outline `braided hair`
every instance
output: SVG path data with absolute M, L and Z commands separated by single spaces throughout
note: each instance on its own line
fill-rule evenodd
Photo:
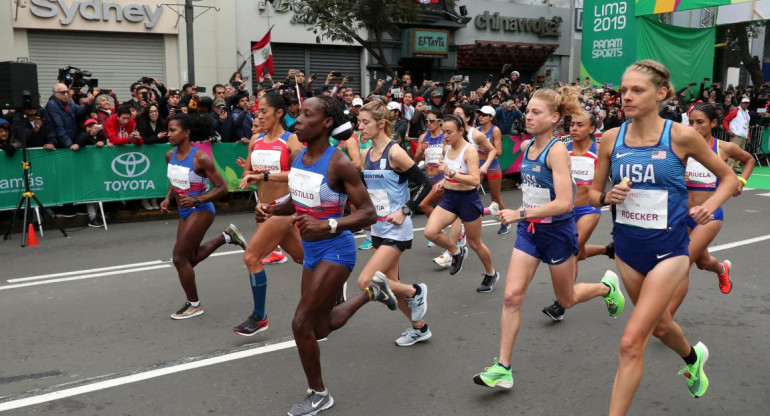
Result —
M 330 128 L 329 135 L 334 139 L 340 141 L 344 141 L 350 138 L 353 132 L 352 127 L 349 123 L 349 117 L 344 114 L 344 109 L 338 100 L 327 96 L 314 97 L 317 98 L 321 101 L 321 106 L 323 110 L 324 117 L 332 118 L 333 122 Z M 346 125 L 347 122 L 347 128 L 337 129 Z

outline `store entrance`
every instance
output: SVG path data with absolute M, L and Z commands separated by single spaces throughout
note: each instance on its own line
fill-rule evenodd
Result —
M 422 84 L 423 80 L 432 80 L 434 75 L 432 72 L 435 60 L 432 58 L 402 58 L 399 62 L 400 69 L 397 71 L 400 77 L 407 72 L 411 75 L 413 87 L 414 86 L 419 89 Z

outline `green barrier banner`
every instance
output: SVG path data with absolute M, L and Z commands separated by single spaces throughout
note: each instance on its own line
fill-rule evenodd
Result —
M 78 151 L 31 149 L 27 152 L 31 163 L 30 187 L 41 202 L 47 205 L 92 201 L 110 201 L 165 197 L 169 184 L 166 175 L 167 166 L 164 154 L 174 148 L 167 145 L 135 146 L 131 145 L 99 148 L 90 145 Z M 247 157 L 247 146 L 239 143 L 201 143 L 196 146 L 208 154 L 227 183 L 229 191 L 238 191 L 242 169 L 234 163 L 238 157 Z M 0 209 L 15 208 L 24 189 L 22 174 L 22 156 L 20 151 L 10 158 L 0 151 Z
M 678 11 L 690 10 L 703 8 L 749 2 L 754 0 L 636 0 L 636 16 L 667 13 Z
M 608 82 L 618 86 L 622 75 L 626 67 L 636 61 L 637 41 L 637 23 L 634 11 L 634 2 L 630 0 L 615 1 L 599 0 L 584 0 L 584 18 L 581 51 L 581 78 L 590 77 L 591 85 L 601 86 Z

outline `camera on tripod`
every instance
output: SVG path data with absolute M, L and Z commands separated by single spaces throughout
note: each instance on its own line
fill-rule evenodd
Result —
M 68 66 L 69 67 L 59 69 L 58 78 L 58 82 L 62 83 L 73 89 L 79 90 L 86 86 L 90 89 L 98 87 L 98 79 L 92 79 L 92 73 L 89 71 L 84 71 L 76 67 Z

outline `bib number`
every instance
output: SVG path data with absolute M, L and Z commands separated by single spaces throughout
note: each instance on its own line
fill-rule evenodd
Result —
M 616 221 L 619 223 L 649 229 L 666 230 L 668 225 L 667 211 L 668 203 L 668 190 L 637 190 L 631 189 L 625 201 L 617 206 L 617 210 Z
M 699 162 L 692 158 L 688 158 L 686 169 L 686 183 L 688 187 L 705 188 L 715 188 L 717 179 L 715 175 Z
M 592 183 L 595 171 L 594 159 L 582 156 L 571 156 L 571 173 L 574 180 L 577 185 L 589 185 Z
M 173 187 L 181 190 L 185 190 L 190 189 L 190 177 L 189 179 L 190 169 L 184 166 L 176 165 L 169 164 L 167 168 L 167 176 L 170 182 Z
M 442 153 L 442 149 L 437 147 L 429 147 L 425 149 L 425 160 L 426 164 L 430 165 L 434 165 L 434 166 L 439 164 Z
M 281 171 L 280 161 L 282 152 L 273 150 L 253 150 L 251 156 L 252 169 L 268 169 L 270 173 L 280 173 Z
M 292 200 L 297 204 L 307 208 L 317 208 L 321 206 L 321 200 L 320 195 L 322 182 L 324 177 L 321 174 L 297 169 L 292 169 L 289 174 L 289 184 L 291 192 Z
M 372 202 L 376 209 L 377 215 L 379 218 L 385 217 L 391 213 L 390 207 L 390 203 L 388 195 L 386 190 L 382 189 L 368 189 L 369 194 Z

